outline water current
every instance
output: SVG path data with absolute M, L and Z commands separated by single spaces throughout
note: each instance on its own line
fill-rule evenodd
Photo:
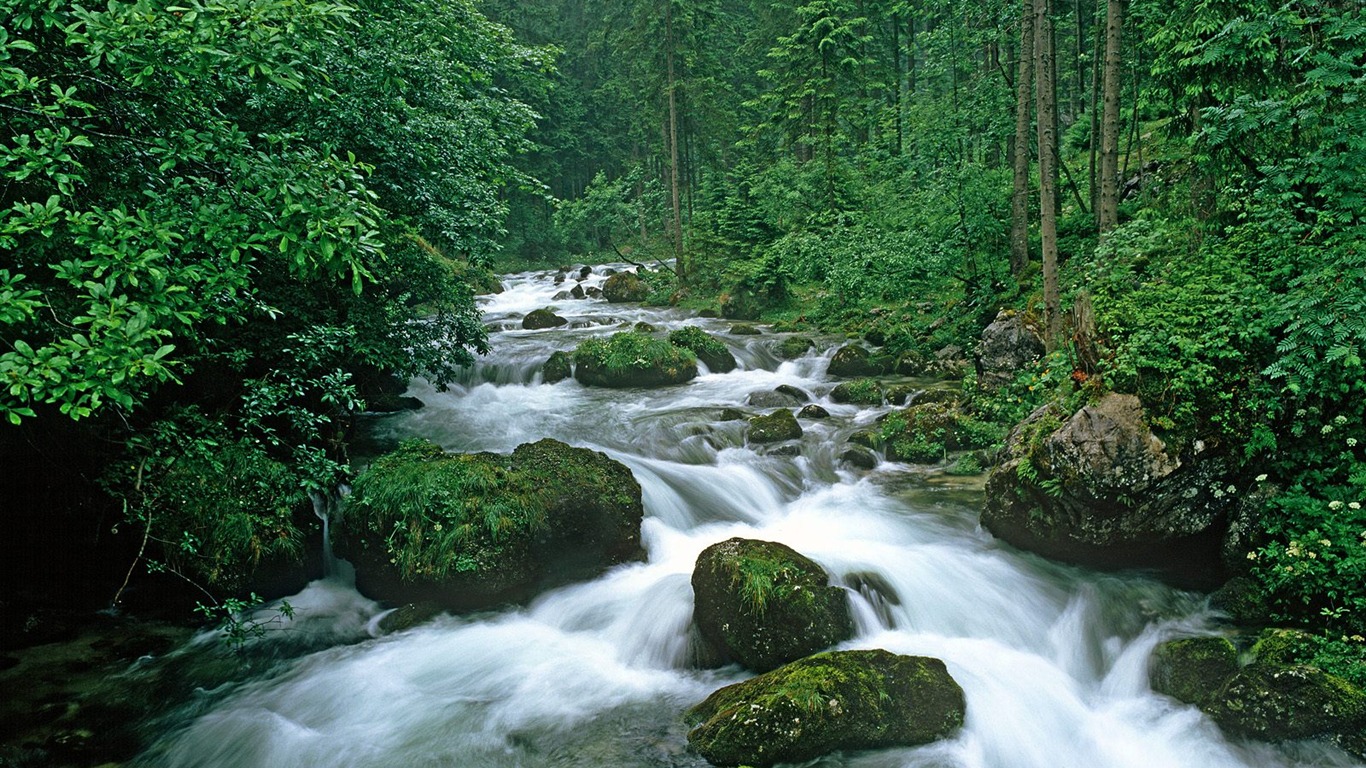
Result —
M 747 676 L 737 668 L 698 671 L 689 665 L 690 574 L 699 551 L 733 535 L 783 542 L 822 564 L 848 592 L 859 631 L 845 646 L 940 657 L 967 693 L 967 724 L 954 739 L 918 748 L 828 755 L 811 766 L 856 768 L 1104 768 L 1349 766 L 1358 764 L 1323 744 L 1268 745 L 1228 741 L 1200 712 L 1149 691 L 1146 668 L 1151 649 L 1165 637 L 1212 632 L 1212 618 L 1201 599 L 1136 575 L 1099 574 L 1051 563 L 1007 548 L 978 527 L 981 480 L 951 480 L 922 468 L 884 463 L 870 472 L 841 465 L 847 435 L 871 423 L 887 409 L 833 403 L 826 369 L 837 338 L 790 362 L 773 354 L 781 334 L 731 335 L 730 323 L 669 309 L 552 297 L 575 282 L 554 283 L 554 272 L 505 277 L 506 290 L 483 303 L 494 349 L 445 392 L 418 378 L 409 387 L 424 408 L 374 420 L 371 437 L 382 442 L 420 435 L 454 451 L 505 451 L 545 436 L 602 451 L 630 467 L 644 489 L 646 561 L 617 567 L 596 580 L 553 590 L 526 606 L 476 615 L 444 616 L 411 629 L 383 635 L 376 620 L 385 610 L 347 585 L 345 568 L 289 599 L 295 614 L 278 635 L 312 637 L 307 652 L 286 655 L 252 679 L 201 691 L 160 724 L 162 733 L 138 763 L 161 766 L 448 766 L 488 768 L 704 766 L 687 748 L 681 713 L 713 690 Z M 594 390 L 571 380 L 545 385 L 538 369 L 551 353 L 644 320 L 662 330 L 695 324 L 725 340 L 741 364 L 725 375 L 705 372 L 689 384 L 652 390 Z M 745 409 L 748 394 L 785 384 L 799 387 L 832 413 L 829 420 L 805 421 L 800 457 L 746 448 L 743 422 L 718 420 L 723 407 Z M 523 314 L 552 304 L 569 325 L 535 332 L 520 328 Z M 583 285 L 600 286 L 602 275 L 592 274 Z

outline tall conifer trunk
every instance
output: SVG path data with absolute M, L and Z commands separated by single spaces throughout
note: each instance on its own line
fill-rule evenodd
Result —
M 1098 230 L 1103 234 L 1117 227 L 1119 169 L 1118 164 L 1118 148 L 1120 124 L 1122 4 L 1120 0 L 1107 0 L 1105 61 L 1104 70 L 1103 114 L 1101 120 L 1099 183 Z
M 669 120 L 668 132 L 670 157 L 670 177 L 672 208 L 672 234 L 674 254 L 676 260 L 675 271 L 681 283 L 686 281 L 687 273 L 683 247 L 679 168 L 678 125 L 673 31 L 672 20 L 672 0 L 666 0 L 665 7 L 667 78 L 667 89 Z
M 1033 56 L 1033 26 L 1032 0 L 1022 0 L 1020 43 L 1016 85 L 1016 123 L 1013 152 L 1013 186 L 1010 243 L 1010 265 L 1012 273 L 1017 277 L 1022 274 L 1028 263 L 1028 213 L 1029 193 L 1031 100 Z
M 1045 312 L 1045 344 L 1050 351 L 1056 347 L 1060 334 L 1060 295 L 1057 271 L 1057 220 L 1056 95 L 1055 69 L 1051 4 L 1049 0 L 1033 0 L 1036 100 L 1040 187 L 1040 224 Z

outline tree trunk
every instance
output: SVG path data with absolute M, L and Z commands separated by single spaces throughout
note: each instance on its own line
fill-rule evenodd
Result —
M 1053 29 L 1050 0 L 1033 0 L 1036 98 L 1040 185 L 1040 225 L 1044 287 L 1044 303 L 1045 347 L 1051 351 L 1058 346 L 1060 332 L 1060 295 L 1057 271 L 1057 228 L 1056 101 L 1055 64 L 1053 48 Z
M 686 282 L 687 274 L 683 248 L 679 169 L 678 125 L 672 18 L 672 0 L 666 0 L 665 6 L 667 78 L 667 87 L 669 122 L 670 178 L 672 205 L 672 235 L 675 260 L 675 271 L 681 283 Z
M 1020 44 L 1016 83 L 1016 124 L 1014 138 L 1013 183 L 1010 243 L 1010 267 L 1013 275 L 1020 276 L 1028 265 L 1028 207 L 1029 197 L 1031 90 L 1032 84 L 1031 69 L 1033 65 L 1033 25 L 1031 0 L 1022 0 Z
M 1122 7 L 1121 0 L 1107 0 L 1105 57 L 1100 146 L 1098 231 L 1103 234 L 1117 227 L 1119 183 L 1118 152 L 1120 124 L 1120 94 Z

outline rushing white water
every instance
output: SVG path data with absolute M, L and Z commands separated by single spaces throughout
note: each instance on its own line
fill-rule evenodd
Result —
M 593 581 L 554 590 L 520 610 L 442 618 L 406 631 L 374 638 L 376 606 L 335 581 L 317 583 L 294 605 L 298 621 L 337 626 L 336 645 L 278 664 L 266 675 L 204 694 L 164 723 L 164 735 L 139 762 L 167 766 L 517 766 L 700 766 L 706 763 L 688 752 L 681 712 L 716 688 L 744 677 L 736 668 L 702 672 L 690 667 L 691 569 L 700 550 L 731 535 L 782 541 L 821 563 L 849 592 L 859 631 L 846 646 L 941 657 L 967 694 L 968 722 L 956 738 L 926 747 L 829 756 L 814 766 L 1016 768 L 1350 766 L 1355 762 L 1321 743 L 1282 746 L 1230 743 L 1198 711 L 1149 692 L 1146 677 L 1147 656 L 1158 641 L 1174 634 L 1206 631 L 1208 617 L 1199 599 L 1141 578 L 1094 574 L 1009 551 L 977 527 L 980 491 L 939 484 L 922 470 L 886 464 L 871 472 L 852 471 L 837 460 L 846 436 L 882 412 L 831 403 L 825 370 L 830 349 L 782 364 L 770 351 L 778 336 L 728 336 L 726 322 L 697 320 L 674 310 L 609 305 L 599 300 L 550 300 L 574 280 L 556 286 L 549 274 L 509 277 L 506 291 L 485 304 L 495 351 L 447 393 L 416 380 L 410 389 L 427 407 L 384 419 L 375 427 L 381 440 L 422 435 L 452 450 L 504 451 L 545 436 L 604 451 L 632 468 L 644 491 L 646 562 L 622 566 Z M 724 336 L 742 363 L 729 374 L 705 374 L 690 384 L 650 391 L 594 390 L 572 381 L 543 385 L 537 369 L 551 352 L 642 320 L 665 329 L 693 323 Z M 766 454 L 744 447 L 742 423 L 717 421 L 723 407 L 743 407 L 747 394 L 782 384 L 798 386 L 831 411 L 829 421 L 806 421 L 801 457 Z M 521 331 L 520 314 L 551 304 L 571 322 L 558 330 Z

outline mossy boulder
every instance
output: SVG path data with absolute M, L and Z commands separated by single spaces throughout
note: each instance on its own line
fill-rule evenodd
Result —
M 731 326 L 729 330 L 730 334 L 735 335 L 752 336 L 761 334 L 760 330 L 754 326 L 748 324 L 738 323 Z
M 747 437 L 747 442 L 755 444 L 764 444 L 796 439 L 802 436 L 803 430 L 796 418 L 790 410 L 780 409 L 769 414 L 754 416 L 749 419 L 749 429 Z
M 651 292 L 650 285 L 633 272 L 621 272 L 608 277 L 602 286 L 602 292 L 605 299 L 611 303 L 620 303 L 641 302 L 646 300 Z
M 552 353 L 542 367 L 542 379 L 545 384 L 552 384 L 571 378 L 573 374 L 572 365 L 572 356 L 563 350 Z
M 1242 505 L 1256 501 L 1231 485 L 1235 479 L 1234 459 L 1199 441 L 1190 446 L 1170 445 L 1149 428 L 1137 396 L 1111 393 L 1069 415 L 1047 405 L 1016 426 L 1007 440 L 1005 457 L 988 478 L 986 503 L 981 518 L 984 527 L 1011 544 L 1053 558 L 1100 568 L 1154 568 L 1182 584 L 1211 587 L 1227 578 L 1222 541 Z
M 574 352 L 575 378 L 585 385 L 616 388 L 662 386 L 687 382 L 697 376 L 696 359 L 692 352 L 659 339 L 638 332 L 619 332 L 606 339 L 596 338 L 584 341 Z
M 737 366 L 736 359 L 723 342 L 695 326 L 689 326 L 672 331 L 668 337 L 669 343 L 691 351 L 712 373 L 724 373 L 734 370 Z
M 1024 367 L 1043 356 L 1045 349 L 1041 329 L 1024 315 L 1011 310 L 1001 310 L 991 324 L 983 331 L 973 356 L 979 386 L 985 389 L 997 389 L 1013 381 Z
M 828 410 L 821 406 L 813 403 L 803 407 L 797 414 L 798 418 L 817 420 L 825 419 L 830 417 Z
M 694 596 L 694 621 L 709 650 L 721 661 L 734 661 L 756 671 L 767 671 L 851 638 L 854 630 L 845 591 L 828 584 L 829 576 L 821 566 L 782 543 L 734 538 L 707 547 L 698 557 L 692 577 Z
M 779 358 L 791 360 L 802 356 L 815 347 L 815 341 L 808 336 L 788 336 L 779 341 L 774 350 Z
M 842 347 L 835 352 L 830 361 L 827 372 L 829 375 L 846 378 L 854 378 L 874 376 L 882 372 L 880 366 L 874 361 L 870 352 L 865 348 L 856 344 L 850 344 Z
M 628 468 L 601 453 L 546 439 L 517 447 L 510 455 L 448 453 L 425 441 L 410 441 L 378 459 L 356 479 L 339 548 L 357 567 L 357 587 L 370 597 L 398 602 L 428 602 L 447 609 L 467 610 L 524 600 L 550 586 L 593 577 L 614 565 L 640 558 L 641 490 Z
M 720 689 L 687 712 L 689 747 L 715 765 L 767 767 L 778 763 L 801 763 L 835 751 L 915 746 L 948 737 L 961 728 L 966 713 L 965 694 L 939 659 L 898 655 L 880 649 L 830 652 L 806 658 L 742 683 Z
M 829 393 L 832 401 L 839 403 L 862 405 L 881 405 L 883 401 L 884 391 L 880 383 L 872 379 L 863 378 L 840 383 Z
M 1181 701 L 1203 707 L 1213 700 L 1223 686 L 1238 670 L 1238 652 L 1231 641 L 1223 637 L 1194 637 L 1168 641 L 1155 649 L 1150 666 L 1150 684 L 1153 690 Z
M 1237 672 L 1223 687 L 1215 699 L 1203 708 L 1222 729 L 1233 734 L 1265 741 L 1284 741 L 1318 737 L 1337 737 L 1361 733 L 1366 727 L 1366 693 L 1343 679 L 1312 666 L 1253 663 Z
M 1345 680 L 1313 666 L 1293 662 L 1296 645 L 1304 640 L 1301 632 L 1274 629 L 1265 631 L 1253 646 L 1250 663 L 1241 666 L 1234 645 L 1225 638 L 1187 638 L 1167 642 L 1155 649 L 1150 669 L 1150 681 L 1154 690 L 1200 708 L 1227 733 L 1246 738 L 1276 742 L 1322 737 L 1338 741 L 1343 747 L 1360 752 L 1356 740 L 1366 729 L 1366 692 Z
M 563 326 L 568 324 L 568 320 L 556 314 L 548 308 L 544 308 L 531 311 L 523 318 L 522 325 L 523 329 L 536 330 Z

